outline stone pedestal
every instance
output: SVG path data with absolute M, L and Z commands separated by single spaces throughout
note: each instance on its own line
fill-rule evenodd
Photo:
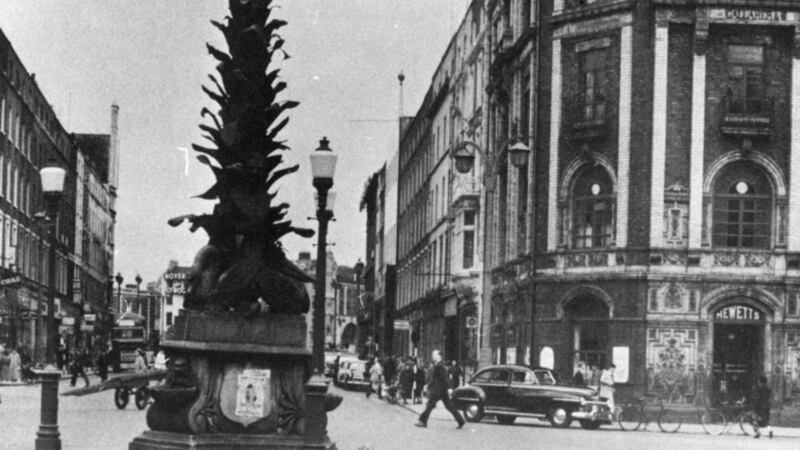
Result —
M 172 367 L 165 384 L 152 390 L 153 404 L 147 412 L 147 424 L 150 429 L 135 439 L 129 446 L 129 450 L 216 448 L 244 449 L 335 448 L 326 433 L 326 412 L 336 407 L 340 401 L 328 394 L 326 381 L 311 377 L 311 355 L 306 346 L 306 322 L 302 316 L 261 316 L 250 318 L 232 314 L 182 310 L 161 345 L 170 356 Z

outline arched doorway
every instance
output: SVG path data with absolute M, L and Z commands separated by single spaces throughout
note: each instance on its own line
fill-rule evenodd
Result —
M 767 314 L 762 305 L 750 298 L 744 297 L 733 297 L 723 302 L 711 311 L 713 334 L 712 350 L 713 356 L 713 381 L 712 391 L 717 401 L 737 400 L 749 395 L 757 376 L 764 373 L 765 339 Z
M 564 308 L 565 318 L 569 324 L 571 348 L 573 357 L 572 362 L 572 369 L 573 375 L 579 368 L 585 374 L 586 369 L 593 367 L 597 369 L 604 368 L 609 359 L 610 354 L 609 307 L 603 300 L 594 295 L 584 294 L 573 298 Z
M 343 329 L 340 341 L 339 341 L 342 348 L 350 350 L 351 345 L 355 345 L 356 333 L 356 325 L 353 323 L 348 323 Z

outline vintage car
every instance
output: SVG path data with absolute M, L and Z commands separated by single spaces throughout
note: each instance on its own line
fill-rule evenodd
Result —
M 477 422 L 487 415 L 494 415 L 500 424 L 512 424 L 517 417 L 529 417 L 549 420 L 554 427 L 569 427 L 573 419 L 577 420 L 584 429 L 596 429 L 602 424 L 611 424 L 611 419 L 608 404 L 600 400 L 595 389 L 558 383 L 551 370 L 544 368 L 532 368 L 515 365 L 497 365 L 487 367 L 477 372 L 467 385 L 455 390 L 452 396 L 455 406 L 464 412 L 465 417 L 468 421 Z
M 369 379 L 366 367 L 366 361 L 350 359 L 341 360 L 338 375 L 338 385 L 346 389 L 366 388 L 369 384 Z

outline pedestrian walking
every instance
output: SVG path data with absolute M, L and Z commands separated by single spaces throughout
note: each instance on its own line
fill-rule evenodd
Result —
M 614 396 L 614 385 L 615 385 L 613 372 L 616 367 L 614 364 L 606 365 L 606 369 L 601 372 L 599 382 L 600 384 L 599 395 L 601 399 L 605 399 L 609 405 L 610 411 L 614 411 L 615 407 Z
M 765 428 L 768 433 L 769 439 L 773 438 L 773 433 L 770 424 L 770 414 L 772 391 L 768 385 L 766 376 L 762 375 L 758 378 L 753 395 L 752 403 L 754 411 L 757 415 L 757 421 L 754 425 L 755 433 L 755 438 L 759 438 L 761 434 L 761 430 Z
M 9 371 L 10 359 L 9 354 L 7 350 L 4 345 L 0 344 L 0 383 L 10 381 Z
M 21 381 L 21 359 L 19 354 L 16 350 L 16 348 L 11 347 L 9 355 L 9 380 L 13 382 L 17 382 Z
M 414 369 L 413 375 L 414 389 L 413 403 L 417 404 L 422 402 L 422 393 L 424 388 L 426 376 L 423 368 L 415 362 L 413 367 Z
M 98 374 L 101 380 L 102 381 L 106 381 L 108 376 L 108 354 L 105 346 L 99 350 L 96 362 L 98 370 Z
M 134 362 L 134 372 L 138 373 L 143 372 L 147 370 L 147 364 L 145 360 L 145 352 L 141 349 L 137 347 Z
M 452 359 L 450 366 L 448 366 L 448 375 L 450 382 L 451 388 L 455 389 L 461 385 L 461 379 L 463 375 L 463 371 L 456 361 Z
M 373 357 L 373 363 L 369 370 L 370 379 L 370 383 L 365 397 L 369 398 L 372 393 L 376 393 L 379 399 L 382 399 L 382 394 L 381 385 L 383 381 L 383 368 L 378 357 Z
M 412 365 L 410 361 L 405 361 L 401 366 L 399 374 L 399 392 L 404 404 L 408 404 L 408 399 L 412 397 L 413 392 L 413 378 L 414 374 Z
M 441 354 L 439 350 L 433 350 L 432 355 L 433 365 L 430 371 L 430 378 L 426 384 L 425 389 L 428 399 L 425 409 L 415 424 L 418 427 L 427 427 L 427 422 L 431 412 L 440 400 L 444 406 L 453 416 L 457 423 L 458 429 L 462 428 L 465 422 L 458 410 L 453 405 L 450 398 L 452 391 L 446 369 L 442 362 Z
M 90 386 L 90 381 L 85 371 L 86 362 L 85 361 L 85 353 L 77 350 L 72 353 L 69 366 L 71 374 L 71 385 L 73 388 L 76 384 L 79 375 L 84 381 L 86 386 Z

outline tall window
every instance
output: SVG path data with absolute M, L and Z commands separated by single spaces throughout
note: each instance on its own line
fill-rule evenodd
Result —
M 770 248 L 772 205 L 772 192 L 771 185 L 761 169 L 751 163 L 739 162 L 730 165 L 719 177 L 714 187 L 713 208 L 713 245 L 721 247 L 748 248 Z
M 764 85 L 764 47 L 756 45 L 729 45 L 727 51 L 728 75 L 728 112 L 742 114 L 760 114 L 766 112 Z
M 583 112 L 583 120 L 588 121 L 593 121 L 602 120 L 605 115 L 607 92 L 608 86 L 606 65 L 609 57 L 607 49 L 595 49 L 582 52 L 580 55 L 580 99 Z
M 517 254 L 520 255 L 524 253 L 526 248 L 527 230 L 528 196 L 528 181 L 527 164 L 517 169 L 517 236 Z
M 474 261 L 475 230 L 474 232 L 475 222 L 475 210 L 464 211 L 463 220 L 463 268 L 466 269 L 473 267 Z
M 498 206 L 497 208 L 498 214 L 496 218 L 496 229 L 497 243 L 496 263 L 501 263 L 506 260 L 507 234 L 508 195 L 507 168 L 503 167 L 498 174 Z
M 603 167 L 598 165 L 593 165 L 582 172 L 577 178 L 573 188 L 571 200 L 572 216 L 572 243 L 574 248 L 604 247 L 610 244 L 612 234 L 614 199 L 610 178 Z

